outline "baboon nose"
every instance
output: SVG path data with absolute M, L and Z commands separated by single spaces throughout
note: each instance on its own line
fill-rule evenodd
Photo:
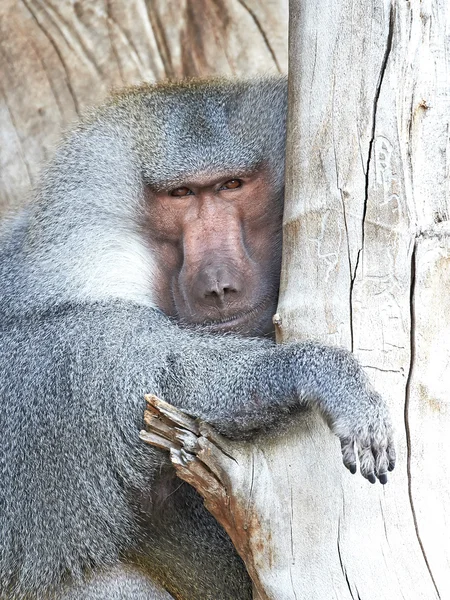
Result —
M 201 274 L 198 281 L 199 288 L 197 295 L 201 301 L 216 305 L 222 305 L 236 296 L 239 292 L 239 287 L 237 282 L 233 281 L 229 273 L 222 269 L 205 269 Z

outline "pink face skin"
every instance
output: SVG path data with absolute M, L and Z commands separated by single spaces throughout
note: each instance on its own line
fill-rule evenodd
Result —
M 199 175 L 180 182 L 176 188 L 160 191 L 147 190 L 148 222 L 152 250 L 156 260 L 156 292 L 158 306 L 168 315 L 174 317 L 183 324 L 203 324 L 210 331 L 232 331 L 246 335 L 269 334 L 273 328 L 271 319 L 276 307 L 280 269 L 282 200 L 277 199 L 267 171 L 260 170 L 251 174 L 241 175 L 230 173 Z

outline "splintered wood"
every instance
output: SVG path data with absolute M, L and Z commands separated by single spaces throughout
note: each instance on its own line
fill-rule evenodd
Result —
M 147 408 L 144 414 L 144 419 L 147 429 L 140 432 L 140 438 L 146 443 L 170 452 L 171 461 L 179 477 L 194 487 L 204 499 L 205 506 L 225 529 L 245 563 L 254 585 L 254 598 L 260 600 L 269 600 L 260 581 L 257 567 L 253 559 L 261 553 L 264 539 L 256 512 L 249 511 L 248 485 L 244 484 L 251 472 L 253 449 L 250 444 L 236 443 L 222 437 L 209 425 L 192 418 L 173 406 L 153 395 L 146 395 Z M 259 547 L 255 552 L 254 543 Z M 270 539 L 269 531 L 266 539 Z

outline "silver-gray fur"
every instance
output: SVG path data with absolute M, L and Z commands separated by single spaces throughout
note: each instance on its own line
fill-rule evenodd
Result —
M 355 470 L 354 442 L 360 453 L 362 474 L 370 479 L 375 472 L 382 481 L 393 462 L 392 436 L 387 409 L 349 353 L 311 343 L 276 346 L 268 340 L 209 334 L 179 327 L 156 308 L 152 287 L 152 255 L 142 236 L 145 184 L 157 189 L 177 185 L 186 174 L 267 167 L 275 187 L 282 195 L 287 83 L 282 78 L 243 82 L 214 82 L 129 89 L 89 116 L 65 139 L 43 177 L 33 205 L 4 227 L 0 248 L 0 600 L 116 600 L 181 598 L 187 600 L 251 600 L 251 583 L 227 536 L 206 511 L 196 492 L 176 479 L 165 455 L 139 441 L 145 393 L 152 393 L 209 422 L 225 435 L 243 438 L 294 415 L 307 403 L 318 407 L 342 442 L 345 465 Z

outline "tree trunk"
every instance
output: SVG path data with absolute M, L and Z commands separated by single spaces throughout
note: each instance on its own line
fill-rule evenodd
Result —
M 336 470 L 331 471 L 343 482 L 320 476 L 312 479 L 302 497 L 294 490 L 300 505 L 312 498 L 316 499 L 296 522 L 296 538 L 303 548 L 298 567 L 306 576 L 296 591 L 301 598 L 450 599 L 450 484 L 444 472 L 450 460 L 450 286 L 450 196 L 449 191 L 450 49 L 448 1 L 410 2 L 376 0 L 371 4 L 332 0 L 318 4 L 291 0 L 290 103 L 286 206 L 284 224 L 284 259 L 279 313 L 282 320 L 279 340 L 313 338 L 352 349 L 365 367 L 376 388 L 389 400 L 396 425 L 399 458 L 397 470 L 386 488 L 373 488 Z M 327 433 L 314 420 L 310 431 L 321 451 L 314 462 L 302 461 L 299 477 L 302 482 L 318 459 L 327 471 L 338 454 Z M 300 457 L 311 443 L 301 439 L 296 451 Z
M 389 401 L 397 431 L 398 465 L 387 486 L 370 486 L 363 478 L 351 476 L 341 465 L 339 445 L 317 415 L 309 414 L 286 433 L 267 435 L 251 444 L 236 444 L 216 437 L 210 430 L 191 432 L 172 441 L 172 458 L 180 476 L 194 484 L 204 496 L 209 509 L 226 528 L 245 561 L 255 584 L 255 598 L 262 600 L 450 600 L 450 483 L 445 471 L 450 461 L 450 228 L 449 167 L 450 70 L 449 3 L 443 0 L 434 2 L 374 0 L 371 4 L 332 0 L 318 3 L 290 0 L 290 99 L 282 282 L 278 314 L 278 340 L 313 338 L 354 350 L 377 388 Z M 188 454 L 194 448 L 199 461 Z
M 95 0 L 0 0 L 0 82 L 2 94 L 0 101 L 0 215 L 7 209 L 24 204 L 41 168 L 52 154 L 63 130 L 87 107 L 103 100 L 111 88 L 146 81 L 210 75 L 231 75 L 248 76 L 256 73 L 287 72 L 287 0 Z

